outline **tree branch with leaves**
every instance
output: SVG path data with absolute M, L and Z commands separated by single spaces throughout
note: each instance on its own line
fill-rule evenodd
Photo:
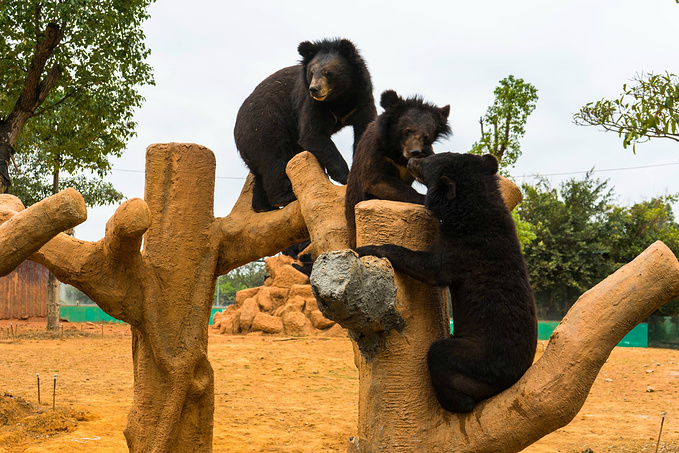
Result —
M 603 99 L 599 101 L 587 103 L 574 117 L 575 124 L 586 126 L 599 126 L 605 131 L 617 132 L 619 136 L 623 138 L 623 148 L 631 146 L 636 153 L 636 144 L 645 142 L 655 138 L 665 138 L 679 142 L 679 77 L 674 74 L 667 72 L 663 74 L 637 74 L 632 80 L 632 84 L 624 84 L 622 93 L 618 99 L 611 100 Z
M 0 3 L 0 29 L 4 38 L 0 41 L 0 138 L 0 193 L 5 192 L 15 178 L 9 192 L 19 196 L 27 206 L 71 182 L 83 194 L 89 206 L 121 201 L 122 195 L 102 180 L 111 169 L 110 158 L 122 155 L 128 140 L 135 135 L 132 114 L 144 100 L 137 90 L 138 86 L 153 84 L 152 69 L 145 61 L 150 52 L 145 46 L 141 24 L 149 17 L 147 10 L 153 0 L 138 0 L 106 2 L 83 2 L 79 0 L 62 0 L 58 2 L 44 2 L 37 0 L 10 0 Z M 86 170 L 92 175 L 85 180 L 81 170 Z M 9 165 L 12 153 L 17 166 Z
M 479 119 L 481 130 L 481 139 L 474 144 L 470 152 L 474 154 L 482 154 L 489 153 L 495 156 L 499 162 L 502 174 L 507 174 L 507 169 L 512 167 L 521 154 L 519 141 L 525 134 L 525 126 L 528 116 L 534 111 L 538 97 L 536 88 L 522 79 L 511 75 L 500 81 L 500 85 L 494 90 L 495 99 L 493 105 L 489 107 L 485 115 Z

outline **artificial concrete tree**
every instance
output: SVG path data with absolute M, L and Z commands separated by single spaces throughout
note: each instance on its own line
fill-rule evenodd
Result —
M 207 359 L 207 329 L 216 276 L 311 236 L 315 255 L 342 249 L 338 261 L 355 259 L 360 266 L 343 266 L 351 270 L 327 276 L 346 288 L 362 265 L 367 275 L 377 276 L 388 290 L 360 308 L 368 312 L 390 302 L 398 330 L 375 327 L 380 315 L 370 320 L 365 342 L 358 327 L 352 334 L 365 349 L 355 354 L 360 373 L 358 437 L 349 443 L 350 452 L 472 451 L 515 452 L 570 421 L 580 408 L 597 373 L 614 345 L 635 325 L 664 302 L 679 295 L 679 262 L 663 244 L 656 243 L 638 258 L 583 296 L 556 330 L 544 355 L 515 386 L 479 405 L 471 415 L 448 414 L 439 407 L 429 386 L 424 358 L 430 339 L 447 335 L 448 326 L 443 292 L 393 272 L 388 262 L 369 257 L 359 259 L 347 248 L 348 240 L 344 223 L 344 189 L 333 185 L 310 153 L 298 154 L 286 168 L 299 201 L 272 213 L 254 213 L 251 209 L 251 176 L 230 215 L 215 219 L 213 212 L 215 156 L 207 149 L 196 145 L 170 144 L 148 147 L 145 200 L 133 199 L 122 204 L 107 225 L 104 239 L 88 243 L 61 233 L 32 255 L 60 278 L 84 291 L 110 315 L 130 323 L 133 332 L 134 400 L 125 433 L 131 452 L 212 451 L 213 402 L 213 371 Z M 375 201 L 357 207 L 358 243 L 392 242 L 423 249 L 436 232 L 436 220 L 421 207 Z M 15 201 L 0 198 L 0 222 L 21 217 Z M 18 247 L 18 253 L 27 254 L 45 240 L 41 235 L 32 245 Z M 27 227 L 0 227 L 0 239 Z M 340 290 L 327 298 L 330 303 L 347 302 Z M 319 256 L 320 271 L 328 267 L 321 262 L 335 259 L 332 254 Z M 517 191 L 504 181 L 506 200 Z M 355 296 L 360 298 L 367 288 L 359 285 Z M 0 262 L 7 258 L 0 247 Z M 397 385 L 402 377 L 409 385 Z M 396 300 L 383 296 L 396 293 Z
M 350 249 L 323 254 L 317 259 L 311 277 L 312 286 L 323 315 L 348 328 L 360 351 L 356 356 L 359 375 L 358 435 L 348 441 L 348 452 L 488 452 L 501 453 L 518 452 L 538 439 L 570 422 L 582 406 L 598 373 L 611 351 L 624 335 L 661 305 L 679 296 L 679 262 L 663 243 L 657 241 L 638 257 L 582 296 L 555 330 L 543 355 L 513 387 L 479 404 L 470 414 L 453 414 L 442 409 L 436 400 L 428 375 L 426 354 L 431 342 L 448 336 L 450 329 L 444 292 L 394 271 L 386 259 L 359 257 Z M 426 249 L 438 230 L 438 221 L 420 206 L 374 200 L 356 205 L 357 245 L 393 243 L 417 250 Z M 505 200 L 510 207 L 516 204 L 505 191 Z
M 198 145 L 173 143 L 151 146 L 147 149 L 145 199 L 130 199 L 121 205 L 107 224 L 104 238 L 96 242 L 87 242 L 60 234 L 32 256 L 46 266 L 61 280 L 82 290 L 108 314 L 131 325 L 134 372 L 134 400 L 124 432 L 131 452 L 211 452 L 214 402 L 213 371 L 207 357 L 208 325 L 217 276 L 263 256 L 272 255 L 292 244 L 307 239 L 308 233 L 297 203 L 293 203 L 280 210 L 266 213 L 254 213 L 251 208 L 252 176 L 248 180 L 230 215 L 215 219 L 213 211 L 214 198 L 215 160 L 212 151 Z
M 18 198 L 12 195 L 0 194 L 0 276 L 7 275 L 33 253 L 58 234 L 63 231 L 70 229 L 86 220 L 86 205 L 81 195 L 73 189 L 69 188 L 35 204 L 26 209 Z

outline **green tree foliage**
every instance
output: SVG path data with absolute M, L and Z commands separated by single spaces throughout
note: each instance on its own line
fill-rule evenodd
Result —
M 255 261 L 237 268 L 226 274 L 219 277 L 215 294 L 215 301 L 214 305 L 223 306 L 229 305 L 235 302 L 236 292 L 250 288 L 262 286 L 266 278 L 266 273 L 263 261 Z
M 148 7 L 153 0 L 113 0 L 105 2 L 92 0 L 63 0 L 50 2 L 35 0 L 7 0 L 0 3 L 0 99 L 0 154 L 6 157 L 13 151 L 22 176 L 17 177 L 13 191 L 29 204 L 67 183 L 93 196 L 88 196 L 90 204 L 112 203 L 121 199 L 121 195 L 102 179 L 111 169 L 110 159 L 122 155 L 127 142 L 133 136 L 136 124 L 132 119 L 134 110 L 142 105 L 143 97 L 136 91 L 140 85 L 153 84 L 152 69 L 145 61 L 150 52 L 145 46 L 141 25 L 148 17 Z M 59 173 L 71 175 L 59 182 Z M 91 178 L 84 176 L 83 169 Z
M 21 199 L 25 206 L 29 206 L 41 200 L 50 196 L 54 193 L 53 181 L 54 175 L 54 169 L 44 157 L 31 150 L 21 155 L 21 159 L 18 163 L 19 171 L 13 179 L 13 184 L 8 192 Z M 59 179 L 57 191 L 67 187 L 71 187 L 77 190 L 83 197 L 88 206 L 95 206 L 108 204 L 121 201 L 124 196 L 114 188 L 112 184 L 100 178 L 92 178 L 80 173 L 74 175 L 68 175 Z
M 671 250 L 679 252 L 679 226 L 675 221 L 671 205 L 679 200 L 676 195 L 664 195 L 626 207 L 614 206 L 609 213 L 605 229 L 607 233 L 607 241 L 610 251 L 610 257 L 616 269 L 632 260 L 652 243 L 657 240 L 663 241 Z
M 523 184 L 524 199 L 518 208 L 519 217 L 531 225 L 536 238 L 523 248 L 536 298 L 539 316 L 543 319 L 559 320 L 581 294 L 636 257 L 656 240 L 662 240 L 675 254 L 679 254 L 679 226 L 675 221 L 671 206 L 679 198 L 674 195 L 665 195 L 625 207 L 614 204 L 614 191 L 608 187 L 608 181 L 594 178 L 590 171 L 582 180 L 572 179 L 565 182 L 557 189 L 552 188 L 546 179 L 539 179 L 535 185 Z M 673 301 L 660 309 L 657 314 L 679 316 L 679 301 Z
M 664 74 L 642 74 L 634 77 L 631 85 L 623 84 L 623 92 L 618 99 L 610 100 L 603 99 L 599 101 L 586 104 L 579 112 L 574 115 L 574 122 L 579 125 L 602 127 L 606 131 L 615 131 L 623 138 L 623 147 L 627 148 L 631 143 L 634 153 L 638 144 L 654 138 L 667 138 L 672 140 L 679 141 L 679 77 L 668 72 Z
M 572 179 L 563 183 L 558 190 L 551 187 L 546 179 L 540 179 L 535 186 L 523 185 L 524 199 L 518 208 L 520 218 L 531 224 L 536 239 L 523 247 L 530 274 L 530 278 L 539 304 L 540 316 L 545 319 L 559 319 L 578 295 L 608 275 L 608 267 L 605 260 L 604 229 L 605 214 L 612 196 L 606 182 L 593 178 L 589 172 L 583 180 Z
M 511 214 L 514 220 L 517 232 L 518 239 L 519 239 L 522 251 L 524 250 L 526 245 L 529 244 L 535 240 L 537 236 L 536 235 L 533 226 L 529 223 L 523 220 L 519 217 L 518 210 L 514 209 Z
M 499 161 L 502 174 L 506 175 L 509 168 L 513 166 L 521 154 L 519 140 L 525 135 L 525 126 L 528 116 L 534 111 L 538 97 L 536 88 L 522 79 L 511 75 L 500 81 L 499 85 L 494 91 L 495 98 L 493 105 L 489 107 L 485 115 L 480 118 L 481 134 L 480 140 L 474 144 L 470 152 L 476 154 L 493 154 Z
M 675 255 L 679 256 L 679 225 L 675 220 L 671 205 L 679 199 L 676 195 L 664 195 L 626 207 L 614 206 L 609 213 L 605 228 L 607 236 L 606 240 L 609 252 L 612 270 L 616 270 L 636 257 L 651 244 L 657 240 L 661 241 L 671 249 Z M 658 315 L 667 316 L 679 316 L 679 299 L 662 306 L 657 312 Z

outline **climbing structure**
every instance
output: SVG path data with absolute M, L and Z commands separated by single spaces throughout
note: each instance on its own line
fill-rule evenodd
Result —
M 516 452 L 569 422 L 581 407 L 598 372 L 613 347 L 632 328 L 665 302 L 679 296 L 679 263 L 666 246 L 659 242 L 580 298 L 556 330 L 544 354 L 513 387 L 478 405 L 472 414 L 451 414 L 442 410 L 432 394 L 424 359 L 429 342 L 449 334 L 443 292 L 393 272 L 388 262 L 371 257 L 359 259 L 349 250 L 344 213 L 344 187 L 333 185 L 310 153 L 301 153 L 288 163 L 287 172 L 298 200 L 277 211 L 256 214 L 251 208 L 251 176 L 230 215 L 215 219 L 213 211 L 215 158 L 211 151 L 195 144 L 150 145 L 147 152 L 145 198 L 125 201 L 107 223 L 104 239 L 92 243 L 56 233 L 84 220 L 84 203 L 73 191 L 25 210 L 14 197 L 0 196 L 0 264 L 0 271 L 8 272 L 32 252 L 31 258 L 49 268 L 60 280 L 81 289 L 107 313 L 130 324 L 133 336 L 134 399 L 124 434 L 131 452 L 211 452 L 214 400 L 213 372 L 207 357 L 208 324 L 217 276 L 309 238 L 319 271 L 311 274 L 320 307 L 336 307 L 337 322 L 346 326 L 357 343 L 355 361 L 360 370 L 358 435 L 348 443 L 350 451 L 373 452 L 451 451 L 466 452 Z M 389 242 L 424 249 L 436 230 L 436 220 L 421 207 L 373 200 L 357 207 L 357 239 L 360 244 Z M 356 276 L 377 282 L 382 290 L 367 297 L 369 285 L 356 284 Z M 505 198 L 516 197 L 517 189 L 503 180 Z M 325 289 L 339 282 L 347 291 L 329 295 Z M 340 308 L 358 301 L 360 306 L 348 314 Z

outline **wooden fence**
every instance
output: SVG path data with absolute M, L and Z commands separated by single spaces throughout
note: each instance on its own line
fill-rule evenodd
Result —
M 23 319 L 31 317 L 45 317 L 47 313 L 46 302 L 47 302 L 48 280 L 49 271 L 41 265 L 30 260 L 26 260 L 10 274 L 4 277 L 0 277 L 0 319 Z

